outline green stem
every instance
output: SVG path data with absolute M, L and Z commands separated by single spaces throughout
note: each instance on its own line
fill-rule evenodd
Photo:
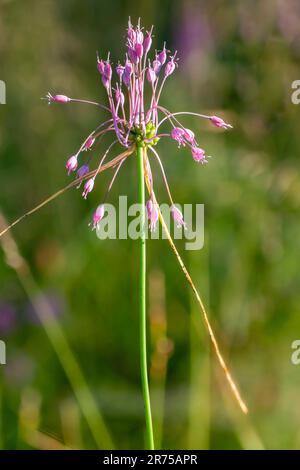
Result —
M 139 305 L 140 327 L 140 357 L 141 377 L 144 405 L 146 428 L 146 445 L 149 450 L 154 450 L 153 428 L 152 423 L 151 409 L 149 388 L 147 366 L 147 346 L 146 323 L 146 244 L 145 229 L 144 225 L 146 220 L 145 197 L 144 169 L 143 162 L 143 147 L 137 147 L 138 167 L 139 197 L 139 201 L 141 208 L 141 228 L 140 251 L 140 263 L 139 286 Z

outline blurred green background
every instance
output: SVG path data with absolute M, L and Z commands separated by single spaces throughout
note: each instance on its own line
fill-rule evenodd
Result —
M 151 333 L 151 390 L 157 448 L 232 449 L 294 449 L 300 446 L 300 412 L 298 406 L 300 366 L 291 365 L 291 341 L 300 338 L 299 307 L 300 184 L 299 167 L 299 108 L 291 102 L 291 83 L 300 77 L 300 8 L 298 0 L 267 0 L 221 1 L 179 0 L 150 1 L 0 0 L 0 77 L 7 85 L 7 105 L 0 105 L 1 226 L 14 219 L 67 183 L 65 160 L 104 116 L 96 109 L 78 105 L 48 107 L 40 98 L 48 91 L 91 100 L 106 99 L 94 61 L 97 49 L 104 57 L 109 49 L 114 63 L 124 58 L 124 36 L 129 14 L 135 21 L 140 15 L 145 28 L 155 25 L 154 47 L 160 49 L 164 40 L 180 57 L 179 67 L 164 90 L 162 103 L 172 111 L 183 109 L 220 115 L 234 125 L 233 131 L 222 132 L 195 118 L 185 118 L 184 123 L 196 131 L 201 145 L 213 157 L 206 166 L 196 166 L 187 150 L 179 150 L 172 141 L 158 144 L 176 202 L 205 203 L 205 248 L 199 251 L 184 251 L 183 242 L 178 245 L 209 308 L 223 350 L 250 409 L 248 418 L 241 415 L 211 350 L 199 312 L 175 258 L 165 240 L 148 242 L 148 309 Z M 132 240 L 100 241 L 87 226 L 93 209 L 100 201 L 110 175 L 104 173 L 87 202 L 73 189 L 12 229 L 11 236 L 2 239 L 0 262 L 0 338 L 7 343 L 7 365 L 0 365 L 0 445 L 2 449 L 94 448 L 111 447 L 122 449 L 143 448 L 144 417 L 139 374 L 137 301 L 138 243 Z M 127 194 L 131 203 L 138 197 L 134 158 L 123 167 L 108 202 L 117 203 L 119 194 Z M 162 203 L 167 200 L 158 173 L 155 184 Z

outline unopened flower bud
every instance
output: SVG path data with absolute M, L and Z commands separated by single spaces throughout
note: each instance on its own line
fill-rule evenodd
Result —
M 152 40 L 151 33 L 147 33 L 147 35 L 144 40 L 143 45 L 145 54 L 147 54 L 151 48 L 152 42 Z
M 164 65 L 166 61 L 167 57 L 167 54 L 165 44 L 164 45 L 163 49 L 158 55 L 158 59 L 161 65 Z
M 123 75 L 125 68 L 125 67 L 120 64 L 118 64 L 116 68 L 116 72 L 120 78 L 121 79 Z
M 135 46 L 135 53 L 138 59 L 140 60 L 142 58 L 144 50 L 143 52 L 143 44 L 137 43 Z
M 210 118 L 211 122 L 217 127 L 220 128 L 229 129 L 233 127 L 231 125 L 226 123 L 222 118 L 215 116 L 211 116 Z
M 170 58 L 172 59 L 168 62 L 167 63 L 165 69 L 165 75 L 168 76 L 169 76 L 174 72 L 176 64 L 175 63 L 173 58 Z
M 128 49 L 128 56 L 130 60 L 133 64 L 137 64 L 139 60 L 139 57 L 135 49 L 130 47 Z
M 139 44 L 143 44 L 144 39 L 144 35 L 141 29 L 138 28 L 136 32 L 136 43 Z
M 105 62 L 104 69 L 104 74 L 108 80 L 111 80 L 112 76 L 112 68 L 109 62 L 107 62 L 109 61 Z
M 83 150 L 87 150 L 91 148 L 93 145 L 95 141 L 95 138 L 92 136 L 90 136 L 85 143 L 84 146 Z
M 104 73 L 104 71 L 105 65 L 103 60 L 99 60 L 98 58 L 97 63 L 97 68 L 100 74 L 103 75 Z
M 57 95 L 52 96 L 50 93 L 48 93 L 46 99 L 47 99 L 49 104 L 53 102 L 62 103 L 67 103 L 71 101 L 72 100 L 68 97 L 64 95 L 59 94 Z

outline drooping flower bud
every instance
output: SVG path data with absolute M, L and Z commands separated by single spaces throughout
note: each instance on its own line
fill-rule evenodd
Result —
M 86 200 L 88 194 L 93 190 L 94 184 L 94 178 L 91 178 L 85 183 L 84 188 L 82 195 Z
M 93 145 L 95 141 L 95 138 L 92 136 L 90 136 L 85 143 L 84 146 L 83 150 L 87 150 L 91 148 Z
M 210 119 L 211 121 L 216 127 L 221 128 L 228 129 L 232 128 L 232 126 L 224 121 L 223 119 L 217 116 L 211 116 Z
M 191 144 L 195 142 L 195 136 L 194 132 L 187 128 L 185 128 L 184 131 L 184 136 L 187 141 L 187 142 L 191 143 Z
M 193 146 L 192 149 L 192 154 L 193 158 L 196 162 L 207 163 L 206 157 L 205 155 L 205 151 L 199 147 Z
M 171 213 L 174 220 L 176 224 L 177 228 L 180 228 L 182 225 L 186 230 L 186 224 L 183 218 L 182 212 L 174 205 L 172 205 L 171 209 Z
M 66 163 L 66 168 L 68 171 L 68 175 L 72 172 L 76 170 L 78 163 L 77 159 L 77 155 L 74 155 L 69 158 Z
M 178 142 L 178 146 L 185 145 L 185 130 L 181 128 L 177 127 L 176 127 L 172 129 L 171 134 L 171 138 Z
M 99 223 L 103 218 L 105 212 L 105 208 L 104 204 L 100 204 L 96 209 L 93 215 L 93 219 L 91 224 L 88 225 L 91 225 L 92 223 L 92 230 L 96 229 Z
M 147 202 L 146 206 L 147 210 L 147 214 L 149 222 L 149 227 L 151 232 L 155 231 L 157 223 L 159 216 L 158 210 L 155 203 L 151 200 L 153 199 L 149 199 Z

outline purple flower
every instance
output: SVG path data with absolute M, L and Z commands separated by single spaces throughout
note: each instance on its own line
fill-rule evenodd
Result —
M 86 199 L 88 194 L 93 190 L 94 184 L 94 178 L 90 178 L 85 184 L 84 186 L 84 190 L 82 194 L 82 196 Z
M 89 171 L 89 166 L 86 164 L 82 165 L 77 171 L 77 177 L 80 178 L 84 177 Z
M 90 149 L 93 145 L 95 141 L 95 138 L 92 136 L 90 136 L 86 141 L 84 145 L 84 150 L 86 150 Z
M 78 163 L 77 159 L 77 155 L 74 155 L 69 158 L 66 163 L 66 169 L 68 170 L 68 174 L 76 170 Z
M 47 101 L 48 99 L 48 104 L 51 104 L 52 102 L 63 103 L 67 103 L 71 101 L 72 100 L 68 97 L 64 95 L 60 94 L 52 96 L 49 92 L 46 97 Z
M 163 49 L 158 55 L 158 60 L 162 66 L 163 65 L 164 65 L 166 61 L 167 57 L 167 53 L 165 45 L 165 43 Z
M 209 116 L 189 111 L 172 112 L 160 104 L 166 84 L 178 65 L 177 51 L 168 57 L 168 51 L 165 43 L 160 51 L 151 57 L 152 37 L 152 28 L 144 34 L 140 21 L 135 27 L 129 18 L 127 33 L 125 59 L 115 67 L 116 79 L 116 86 L 112 85 L 113 81 L 113 72 L 109 53 L 106 59 L 97 57 L 97 67 L 107 95 L 107 105 L 92 101 L 76 99 L 59 94 L 52 96 L 49 92 L 46 98 L 49 103 L 56 102 L 61 103 L 76 102 L 94 105 L 108 113 L 102 123 L 97 123 L 97 127 L 93 130 L 83 142 L 73 156 L 69 158 L 66 165 L 68 173 L 75 172 L 80 164 L 76 177 L 84 179 L 90 170 L 88 164 L 81 161 L 85 150 L 93 150 L 96 142 L 106 136 L 113 136 L 112 140 L 100 156 L 95 169 L 91 171 L 92 178 L 85 181 L 83 192 L 84 199 L 93 190 L 96 178 L 101 172 L 101 168 L 106 162 L 112 148 L 118 145 L 123 148 L 116 161 L 110 160 L 111 165 L 115 170 L 106 194 L 110 191 L 120 167 L 130 154 L 134 153 L 137 148 L 141 147 L 145 149 L 145 176 L 150 194 L 150 199 L 147 204 L 147 210 L 151 230 L 156 226 L 158 214 L 156 204 L 153 197 L 153 181 L 148 152 L 153 153 L 159 164 L 172 208 L 172 215 L 178 226 L 185 226 L 181 212 L 174 205 L 163 164 L 155 148 L 161 138 L 170 138 L 176 141 L 179 147 L 184 146 L 190 147 L 193 159 L 198 162 L 203 163 L 207 162 L 204 150 L 199 147 L 194 132 L 190 129 L 186 128 L 181 121 L 181 116 L 192 115 L 211 121 L 216 127 L 228 129 L 232 127 L 217 116 Z M 100 222 L 103 216 L 103 207 L 101 203 L 93 214 L 93 229 Z M 118 158 L 123 154 L 123 159 Z M 160 73 L 163 67 L 164 73 Z
M 153 60 L 152 66 L 154 71 L 156 74 L 158 76 L 160 72 L 162 66 L 160 61 L 156 58 L 157 59 Z
M 118 105 L 124 106 L 125 101 L 125 97 L 124 94 L 118 86 L 115 93 L 116 99 L 117 106 Z
M 172 129 L 171 134 L 171 138 L 175 140 L 178 144 L 179 147 L 185 144 L 185 130 L 181 128 L 177 127 L 176 127 Z
M 211 116 L 210 118 L 211 122 L 217 127 L 220 128 L 229 129 L 233 127 L 231 125 L 226 123 L 222 118 L 215 116 Z
M 193 146 L 192 149 L 192 154 L 193 158 L 196 162 L 207 163 L 206 157 L 205 155 L 205 151 L 199 147 Z
M 186 228 L 186 224 L 183 218 L 182 212 L 174 205 L 171 208 L 171 213 L 175 223 L 176 223 L 177 228 L 184 227 L 185 230 Z
M 168 61 L 165 67 L 165 76 L 170 76 L 174 72 L 177 65 L 177 63 L 175 59 L 176 55 L 176 53 L 171 57 L 169 63 Z
M 148 32 L 147 35 L 144 40 L 143 45 L 145 54 L 146 54 L 150 51 L 152 43 L 152 39 L 151 32 Z
M 147 210 L 147 214 L 149 222 L 149 227 L 151 232 L 155 231 L 159 216 L 158 210 L 155 203 L 151 200 L 153 199 L 149 199 L 147 202 L 146 206 Z
M 102 219 L 104 215 L 105 211 L 105 208 L 103 204 L 100 204 L 96 209 L 93 215 L 93 219 L 91 224 L 90 225 L 92 224 L 92 228 L 93 230 L 96 229 L 99 223 Z
M 153 85 L 157 78 L 157 76 L 154 70 L 151 66 L 150 63 L 147 69 L 147 80 Z
M 187 128 L 185 128 L 184 131 L 184 136 L 187 142 L 191 143 L 192 145 L 195 141 L 195 136 L 194 132 Z

